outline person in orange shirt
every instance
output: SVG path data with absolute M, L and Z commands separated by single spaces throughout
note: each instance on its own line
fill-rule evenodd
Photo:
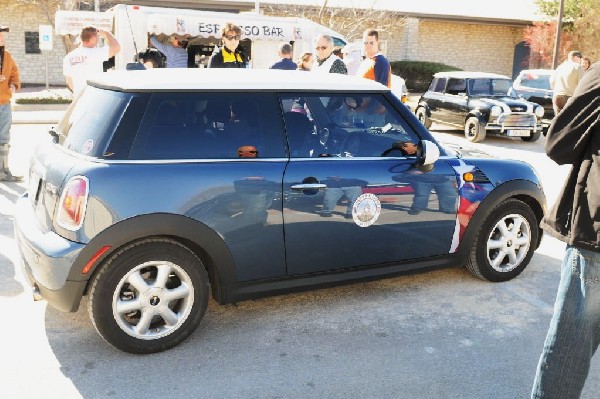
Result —
M 367 29 L 363 35 L 364 52 L 366 57 L 362 62 L 355 75 L 374 80 L 388 87 L 391 87 L 391 67 L 389 62 L 386 58 L 380 51 L 380 44 L 378 31 L 371 29 Z
M 8 167 L 8 159 L 10 135 L 10 131 L 12 122 L 11 104 L 12 93 L 20 89 L 20 84 L 18 68 L 11 55 L 5 48 L 4 36 L 4 32 L 8 32 L 8 28 L 0 25 L 0 181 L 21 181 L 22 177 L 13 176 Z

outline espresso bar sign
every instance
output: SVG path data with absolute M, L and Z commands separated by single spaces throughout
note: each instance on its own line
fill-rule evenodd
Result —
M 154 14 L 149 16 L 148 21 L 148 29 L 149 33 L 159 34 L 162 33 L 168 35 L 174 33 L 193 36 L 221 38 L 221 29 L 230 21 L 241 28 L 243 38 L 254 40 L 264 40 L 287 41 L 296 40 L 294 33 L 295 29 L 293 23 L 284 21 L 269 23 L 263 23 L 245 20 L 239 17 L 234 20 L 216 17 L 212 18 L 208 18 L 189 16 L 179 16 Z

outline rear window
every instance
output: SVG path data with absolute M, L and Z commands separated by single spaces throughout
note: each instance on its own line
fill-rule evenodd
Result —
M 525 73 L 521 75 L 520 80 L 520 84 L 523 86 L 536 89 L 540 89 L 551 90 L 550 83 L 550 76 L 531 72 L 529 73 Z
M 91 87 L 87 87 L 83 93 L 68 109 L 57 127 L 57 132 L 60 138 L 59 143 L 68 149 L 84 155 L 96 157 L 102 156 L 109 142 L 130 99 L 129 94 Z

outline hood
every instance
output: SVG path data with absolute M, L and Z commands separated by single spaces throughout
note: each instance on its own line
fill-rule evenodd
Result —
M 456 156 L 462 158 L 494 158 L 493 156 L 477 148 L 471 147 L 466 147 L 462 145 L 455 143 L 450 143 L 441 141 L 440 143 L 447 153 L 452 156 Z
M 513 97 L 505 96 L 506 97 L 482 98 L 475 98 L 471 100 L 471 106 L 476 108 L 491 109 L 492 107 L 497 105 L 500 106 L 505 113 L 510 112 L 525 112 L 532 113 L 536 105 L 531 102 Z

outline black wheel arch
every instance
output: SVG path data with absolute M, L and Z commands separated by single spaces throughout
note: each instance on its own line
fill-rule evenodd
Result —
M 474 109 L 469 111 L 464 120 L 463 125 L 467 122 L 469 118 L 473 117 L 477 118 L 479 122 L 482 126 L 486 126 L 487 122 L 484 116 L 481 112 L 481 111 L 477 109 Z
M 518 199 L 528 205 L 533 211 L 539 225 L 535 226 L 538 230 L 538 241 L 534 244 L 536 249 L 539 247 L 543 233 L 539 224 L 545 213 L 546 203 L 545 197 L 541 187 L 530 181 L 526 180 L 511 180 L 495 188 L 479 205 L 470 220 L 466 230 L 460 242 L 457 252 L 464 256 L 468 255 L 472 244 L 477 233 L 485 219 L 488 215 L 490 210 L 500 203 L 510 198 Z
M 67 280 L 76 281 L 88 281 L 84 293 L 86 294 L 90 284 L 103 263 L 114 253 L 124 246 L 136 241 L 152 237 L 162 237 L 169 238 L 178 242 L 190 249 L 200 259 L 207 269 L 213 298 L 221 303 L 222 287 L 235 283 L 235 264 L 232 256 L 223 239 L 212 229 L 199 221 L 180 215 L 161 213 L 137 216 L 120 222 L 106 229 L 92 239 L 85 247 L 74 262 Z M 93 256 L 104 246 L 110 246 L 109 250 L 96 260 L 88 273 L 82 273 L 82 269 Z

